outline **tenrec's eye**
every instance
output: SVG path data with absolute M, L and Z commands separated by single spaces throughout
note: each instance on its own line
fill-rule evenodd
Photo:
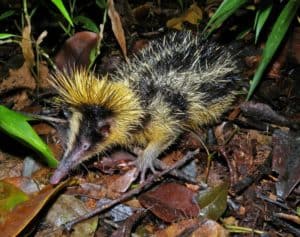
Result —
M 64 117 L 68 119 L 69 118 L 72 116 L 72 112 L 71 111 L 67 109 L 63 109 L 62 112 L 63 110 L 63 115 L 66 116 Z

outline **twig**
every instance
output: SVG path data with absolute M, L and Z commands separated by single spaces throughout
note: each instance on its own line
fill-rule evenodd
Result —
M 160 172 L 154 174 L 146 179 L 145 182 L 141 183 L 140 186 L 135 189 L 131 190 L 123 195 L 119 198 L 114 200 L 107 204 L 97 208 L 94 210 L 71 221 L 64 224 L 64 227 L 69 231 L 72 229 L 73 225 L 90 218 L 116 205 L 117 204 L 129 199 L 130 198 L 140 193 L 144 190 L 148 188 L 154 183 L 158 181 L 163 176 L 170 172 L 171 170 L 176 169 L 183 165 L 190 160 L 198 153 L 198 148 L 197 150 L 188 152 L 182 159 L 178 161 L 174 164 L 166 169 Z

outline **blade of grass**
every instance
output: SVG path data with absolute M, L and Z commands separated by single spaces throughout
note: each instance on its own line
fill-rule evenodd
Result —
M 300 0 L 289 0 L 289 1 L 281 12 L 275 23 L 269 36 L 267 40 L 266 45 L 263 52 L 262 59 L 258 68 L 251 83 L 251 85 L 247 96 L 247 100 L 249 100 L 258 84 L 264 72 L 276 51 L 280 44 L 288 29 L 290 24 L 294 18 L 296 14 L 300 4 Z
M 14 111 L 10 110 L 4 106 L 0 106 L 0 129 L 2 130 L 12 137 L 22 142 L 22 143 L 38 152 L 43 157 L 45 162 L 51 167 L 57 167 L 58 161 L 54 157 L 49 147 L 45 144 L 28 123 L 27 121 L 32 119 L 28 117 Z
M 74 25 L 70 16 L 70 15 L 66 9 L 62 1 L 60 0 L 51 0 L 52 3 L 57 7 L 64 17 L 68 22 L 71 26 L 75 26 Z
M 6 33 L 0 33 L 0 40 L 7 39 L 15 36 L 17 35 Z
M 211 18 L 207 24 L 204 30 L 205 33 L 209 28 L 210 28 L 208 32 L 207 32 L 209 36 L 215 29 L 216 29 L 229 17 L 238 9 L 247 2 L 249 1 L 247 0 L 224 0 L 217 10 Z
M 107 7 L 107 1 L 105 0 L 96 0 L 96 4 L 99 8 L 104 9 L 108 8 Z
M 14 10 L 9 10 L 7 11 L 3 12 L 5 13 L 0 14 L 0 21 L 9 17 L 13 15 L 15 12 Z
M 255 31 L 255 43 L 257 43 L 258 38 L 261 31 L 271 12 L 273 5 L 270 5 L 265 8 L 261 9 L 258 10 L 256 15 L 254 27 Z

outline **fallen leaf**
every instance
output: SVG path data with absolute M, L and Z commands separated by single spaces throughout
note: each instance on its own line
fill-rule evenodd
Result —
M 229 236 L 228 232 L 220 225 L 216 222 L 212 220 L 207 220 L 203 221 L 198 219 L 192 219 L 188 220 L 184 220 L 177 223 L 174 223 L 163 230 L 157 231 L 155 234 L 156 237 L 167 237 L 180 236 L 201 237 L 225 237 Z M 187 236 L 186 233 L 190 233 Z
M 110 188 L 115 191 L 118 192 L 124 192 L 129 188 L 132 183 L 136 178 L 136 172 L 137 168 L 134 168 L 128 171 L 123 175 L 118 178 L 111 183 Z
M 187 218 L 196 217 L 199 213 L 199 207 L 196 202 L 195 197 L 195 193 L 186 187 L 182 185 L 175 183 L 164 183 L 157 188 L 153 190 L 147 192 L 143 194 L 139 197 L 139 200 L 142 205 L 143 206 L 148 209 L 161 219 L 167 222 L 172 222 Z
M 276 184 L 276 192 L 278 196 L 285 199 L 287 197 L 300 181 L 300 146 L 300 133 L 285 132 L 281 130 L 275 130 L 273 134 L 273 154 L 272 169 L 279 174 L 278 181 Z
M 99 35 L 96 33 L 87 31 L 83 31 L 75 34 L 66 41 L 55 57 L 55 62 L 57 67 L 61 70 L 67 70 L 67 72 L 72 71 L 74 67 L 88 67 L 90 63 L 90 55 L 91 51 L 95 49 L 99 40 Z
M 40 190 L 40 186 L 38 185 L 37 181 L 29 177 L 20 176 L 18 177 L 5 178 L 3 181 L 12 185 L 13 185 L 28 195 L 30 195 L 39 191 Z
M 134 227 L 146 214 L 147 212 L 148 211 L 144 210 L 142 211 L 141 211 L 134 213 L 126 219 L 122 225 L 118 227 L 118 229 L 112 233 L 111 237 L 121 237 L 132 236 L 135 234 L 131 234 Z M 144 234 L 137 233 L 136 232 L 137 236 L 147 236 L 145 235 L 146 230 L 144 228 L 143 233 Z
M 177 222 L 179 223 L 174 223 L 162 230 L 155 232 L 155 236 L 158 237 L 166 237 L 181 236 L 186 231 L 191 229 L 195 229 L 199 224 L 199 220 L 197 219 L 187 219 L 189 220 L 184 220 Z
M 27 200 L 28 200 L 28 196 L 22 191 L 15 186 L 9 183 L 2 181 L 0 181 L 0 223 L 2 223 L 5 219 L 8 212 L 12 210 L 15 206 Z
M 54 188 L 50 184 L 42 190 L 36 195 L 29 199 L 29 200 L 22 203 L 12 210 L 6 217 L 5 221 L 0 225 L 1 235 L 4 236 L 16 236 L 22 232 L 25 228 L 33 219 L 40 211 L 51 198 L 59 191 L 65 187 L 69 183 L 70 182 L 66 181 L 61 183 Z
M 201 225 L 189 236 L 192 237 L 197 237 L 201 236 L 202 237 L 225 237 L 229 236 L 229 234 L 221 225 L 216 222 L 212 220 L 207 220 L 203 223 L 201 223 Z
M 50 208 L 45 219 L 45 224 L 47 227 L 47 231 L 43 231 L 44 236 L 50 235 L 53 231 L 67 222 L 72 220 L 89 212 L 85 205 L 82 201 L 75 197 L 70 195 L 61 195 Z M 79 223 L 74 226 L 74 230 L 70 236 L 93 236 L 97 226 L 98 221 L 98 217 L 96 216 Z
M 108 213 L 113 221 L 116 222 L 124 221 L 125 220 L 134 214 L 134 209 L 131 207 L 127 205 L 121 204 L 119 204 L 110 209 Z M 99 207 L 104 206 L 112 202 L 112 200 L 107 198 L 103 198 L 97 202 L 97 206 Z
M 166 24 L 168 28 L 172 28 L 178 30 L 182 30 L 182 26 L 184 22 L 189 22 L 189 23 L 194 25 L 198 24 L 201 19 L 203 18 L 203 14 L 201 8 L 196 4 L 198 3 L 193 3 L 189 8 L 182 16 L 170 19 L 171 20 L 168 20 Z
M 269 106 L 269 105 L 261 103 L 248 102 L 244 102 L 240 107 L 245 116 L 250 116 L 260 121 L 264 121 L 269 122 L 280 125 L 286 126 L 291 124 L 291 122 L 283 116 L 280 115 Z
M 127 55 L 126 40 L 124 31 L 120 17 L 114 6 L 114 1 L 112 0 L 108 0 L 108 16 L 110 17 L 112 26 L 112 29 L 117 40 L 120 46 L 122 51 L 125 58 L 126 59 L 127 59 Z
M 229 185 L 229 184 L 225 182 L 215 187 L 200 192 L 198 198 L 198 202 L 201 209 L 200 212 L 200 216 L 208 218 L 213 220 L 217 220 L 224 212 L 226 210 L 227 204 L 227 197 Z

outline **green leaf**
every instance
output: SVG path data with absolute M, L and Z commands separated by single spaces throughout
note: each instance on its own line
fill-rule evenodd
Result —
M 74 25 L 70 16 L 63 3 L 61 0 L 51 0 L 53 4 L 57 7 L 66 20 L 68 21 L 71 26 L 75 26 Z
M 199 215 L 202 217 L 206 217 L 210 219 L 216 220 L 223 214 L 226 209 L 227 205 L 227 196 L 228 192 L 229 184 L 225 182 L 220 185 L 210 189 L 200 192 L 199 196 L 198 197 L 198 202 L 201 209 Z
M 108 8 L 107 7 L 107 1 L 105 0 L 96 0 L 96 4 L 99 8 L 104 9 Z
M 30 118 L 21 114 L 8 109 L 4 106 L 0 106 L 0 129 L 7 133 L 7 134 L 23 143 L 36 151 L 44 157 L 45 162 L 51 167 L 57 167 L 58 161 L 54 157 L 51 151 L 45 143 L 41 139 L 27 122 Z
M 98 55 L 97 48 L 97 47 L 93 48 L 92 48 L 90 53 L 89 56 L 89 65 L 88 69 L 90 70 L 90 69 L 94 63 Z
M 0 21 L 9 17 L 13 15 L 15 12 L 14 10 L 9 10 L 7 11 L 3 12 L 5 13 L 0 14 Z
M 180 6 L 181 10 L 183 10 L 183 1 L 181 0 L 177 0 L 177 2 Z
M 93 20 L 85 16 L 80 15 L 78 16 L 73 19 L 76 25 L 77 24 L 81 24 L 83 28 L 84 28 L 90 31 L 97 33 L 99 32 L 99 29 L 96 23 L 93 22 Z
M 0 211 L 1 213 L 11 211 L 16 205 L 25 201 L 28 200 L 28 196 L 22 191 L 13 185 L 12 184 L 1 181 L 0 182 Z
M 254 26 L 255 30 L 255 43 L 257 43 L 258 38 L 261 31 L 271 12 L 273 5 L 270 5 L 265 8 L 257 10 Z
M 0 33 L 0 40 L 1 40 L 9 38 L 16 36 L 17 35 L 6 33 Z
M 274 25 L 270 34 L 268 38 L 262 55 L 262 59 L 256 71 L 247 96 L 247 100 L 249 100 L 257 86 L 264 72 L 271 60 L 276 51 L 285 35 L 288 29 L 290 24 L 294 18 L 296 14 L 300 4 L 300 0 L 289 0 L 289 1 L 281 12 Z
M 208 35 L 210 34 L 216 29 L 221 26 L 223 22 L 235 12 L 243 5 L 247 2 L 249 1 L 247 0 L 224 0 L 217 10 L 211 18 L 207 24 L 207 25 L 204 30 L 205 33 L 209 27 Z
M 248 29 L 245 29 L 238 34 L 236 38 L 237 40 L 241 40 L 242 39 L 250 32 L 251 32 L 252 29 L 250 28 L 246 28 Z

